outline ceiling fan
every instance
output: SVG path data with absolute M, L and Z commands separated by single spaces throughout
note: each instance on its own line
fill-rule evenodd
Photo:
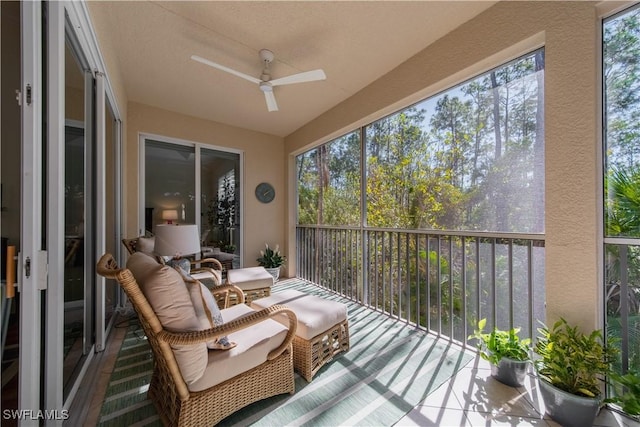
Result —
M 273 91 L 273 87 L 278 86 L 322 80 L 326 80 L 326 75 L 322 69 L 318 69 L 306 72 L 299 73 L 284 77 L 272 80 L 269 68 L 270 63 L 274 60 L 274 53 L 267 49 L 263 49 L 259 51 L 259 55 L 264 64 L 260 78 L 256 78 L 206 59 L 196 55 L 192 55 L 191 59 L 232 74 L 259 85 L 260 90 L 264 93 L 268 111 L 278 111 L 278 106 Z

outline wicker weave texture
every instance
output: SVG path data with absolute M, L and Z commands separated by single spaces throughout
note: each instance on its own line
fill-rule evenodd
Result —
M 349 339 L 348 320 L 345 320 L 313 338 L 310 341 L 296 336 L 293 341 L 294 354 L 293 359 L 294 369 L 309 382 L 320 368 L 333 359 L 336 354 L 349 351 Z
M 189 399 L 177 405 L 169 395 L 163 395 L 160 390 L 150 387 L 149 394 L 165 425 L 176 426 L 213 426 L 231 414 L 248 405 L 259 400 L 280 394 L 288 393 L 293 394 L 295 390 L 294 376 L 291 368 L 293 352 L 289 349 L 273 360 L 264 363 L 238 376 L 205 391 L 192 393 Z M 174 408 L 172 413 L 168 413 L 167 408 Z
M 245 303 L 249 305 L 253 301 L 262 298 L 267 297 L 271 295 L 271 289 L 272 288 L 268 287 L 256 289 L 248 290 L 244 290 L 245 299 Z
M 153 402 L 163 423 L 168 426 L 212 426 L 241 408 L 256 401 L 282 393 L 291 393 L 295 391 L 292 354 L 292 344 L 297 324 L 295 313 L 285 307 L 276 305 L 263 309 L 217 327 L 202 331 L 180 332 L 170 332 L 164 329 L 155 313 L 128 269 L 119 269 L 111 254 L 104 254 L 96 265 L 98 273 L 109 278 L 116 279 L 124 290 L 138 316 L 153 353 L 154 365 L 148 396 Z M 209 341 L 216 337 L 249 327 L 268 318 L 284 315 L 289 316 L 289 328 L 286 338 L 280 346 L 269 353 L 267 360 L 260 365 L 226 381 L 199 392 L 190 392 L 180 373 L 171 345 L 181 344 L 186 345 Z M 221 291 L 228 295 L 235 292 L 239 293 L 238 299 L 242 301 L 242 292 L 233 286 L 222 286 L 212 292 Z

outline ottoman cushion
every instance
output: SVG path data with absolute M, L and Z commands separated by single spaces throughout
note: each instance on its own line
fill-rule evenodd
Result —
M 244 291 L 271 287 L 273 284 L 273 277 L 266 271 L 264 267 L 248 267 L 245 268 L 229 270 L 227 273 L 228 282 L 238 287 Z
M 347 320 L 347 306 L 341 303 L 306 294 L 295 290 L 284 290 L 268 297 L 255 300 L 251 303 L 252 307 L 257 310 L 268 307 L 275 304 L 280 304 L 286 306 L 296 313 L 298 323 L 296 335 L 306 340 L 310 340 L 321 333 L 325 332 L 339 323 Z

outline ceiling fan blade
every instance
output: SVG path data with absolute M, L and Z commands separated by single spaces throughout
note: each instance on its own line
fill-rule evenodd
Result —
M 278 111 L 278 106 L 274 95 L 272 91 L 265 91 L 264 94 L 265 94 L 265 98 L 268 109 L 269 112 L 276 111 Z
M 257 78 L 251 76 L 224 66 L 203 58 L 196 55 L 192 55 L 191 59 L 204 64 L 212 67 L 229 73 L 254 83 L 258 84 L 262 81 Z
M 313 71 L 304 72 L 272 80 L 269 82 L 274 86 L 308 82 L 322 80 L 326 80 L 326 75 L 322 69 L 312 70 Z

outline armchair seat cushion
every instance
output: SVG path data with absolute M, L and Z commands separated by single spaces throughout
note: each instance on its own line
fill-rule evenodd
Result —
M 237 343 L 236 347 L 226 351 L 212 350 L 208 351 L 208 362 L 203 375 L 195 382 L 188 385 L 190 392 L 202 391 L 223 382 L 264 363 L 267 359 L 267 355 L 284 341 L 288 330 L 285 326 L 274 320 L 268 319 L 249 328 L 246 328 L 228 335 L 229 340 Z M 225 323 L 254 312 L 255 311 L 243 303 L 220 311 Z

